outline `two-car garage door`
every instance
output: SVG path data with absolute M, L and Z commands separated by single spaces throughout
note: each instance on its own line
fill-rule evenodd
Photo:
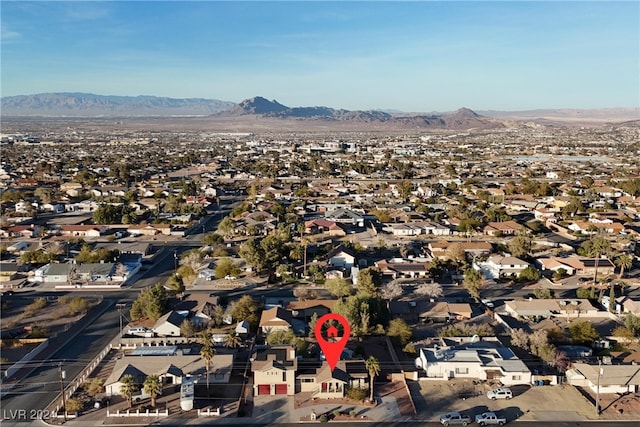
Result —
M 261 384 L 259 385 L 258 386 L 258 395 L 267 395 L 271 394 L 271 386 L 268 384 Z M 275 394 L 278 395 L 286 395 L 287 393 L 287 384 L 276 384 L 275 387 Z

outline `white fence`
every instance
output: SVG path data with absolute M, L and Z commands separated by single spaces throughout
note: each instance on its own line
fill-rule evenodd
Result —
M 134 411 L 128 410 L 124 411 L 116 410 L 115 412 L 111 412 L 108 408 L 107 413 L 107 417 L 168 417 L 169 414 L 168 409 L 161 411 L 158 408 L 154 411 L 148 411 L 150 410 L 142 411 L 138 410 Z
M 220 416 L 222 411 L 222 408 L 218 407 L 213 409 L 207 408 L 206 410 L 204 409 L 198 409 L 198 416 Z

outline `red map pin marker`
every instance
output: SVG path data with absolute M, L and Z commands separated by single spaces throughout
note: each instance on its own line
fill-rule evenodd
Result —
M 341 315 L 333 313 L 328 313 L 319 318 L 314 329 L 315 336 L 328 363 L 331 371 L 333 371 L 349 339 L 350 333 L 350 326 L 347 320 Z M 328 340 L 322 336 L 323 327 L 326 323 L 335 320 L 342 326 L 343 330 L 341 337 L 339 330 L 332 322 L 325 332 Z

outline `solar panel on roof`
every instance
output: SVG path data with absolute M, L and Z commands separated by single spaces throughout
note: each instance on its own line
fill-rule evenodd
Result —
M 177 354 L 178 346 L 145 346 L 143 347 L 139 347 L 135 349 L 131 352 L 131 355 L 136 356 L 168 356 Z

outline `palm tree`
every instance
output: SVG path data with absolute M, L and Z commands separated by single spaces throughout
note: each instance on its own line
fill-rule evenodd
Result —
M 610 249 L 610 245 L 608 240 L 601 236 L 595 236 L 591 241 L 591 247 L 589 251 L 589 255 L 594 257 L 595 259 L 594 277 L 593 280 L 594 286 L 596 285 L 597 279 L 598 266 L 601 255 L 608 253 Z
M 242 343 L 242 340 L 240 336 L 239 336 L 235 333 L 229 333 L 226 337 L 224 343 L 225 347 L 231 348 L 235 348 L 239 347 Z
M 207 389 L 209 389 L 209 373 L 212 361 L 217 351 L 210 345 L 207 341 L 202 347 L 200 353 L 201 357 L 204 359 L 205 363 L 207 378 Z
M 623 278 L 625 270 L 630 269 L 633 263 L 633 259 L 627 254 L 623 254 L 621 255 L 615 259 L 615 263 L 619 268 L 620 266 L 620 273 L 619 278 Z
M 162 394 L 162 385 L 160 380 L 157 375 L 149 375 L 145 380 L 143 386 L 144 390 L 151 398 L 151 404 L 155 409 L 156 403 L 156 397 Z
M 138 388 L 132 375 L 128 374 L 122 377 L 120 381 L 121 383 L 120 389 L 120 393 L 128 400 L 130 409 L 132 406 L 132 399 L 133 395 Z
M 375 378 L 380 372 L 380 364 L 377 358 L 370 356 L 365 362 L 366 368 L 370 376 L 370 400 L 373 401 L 374 397 L 374 384 Z

